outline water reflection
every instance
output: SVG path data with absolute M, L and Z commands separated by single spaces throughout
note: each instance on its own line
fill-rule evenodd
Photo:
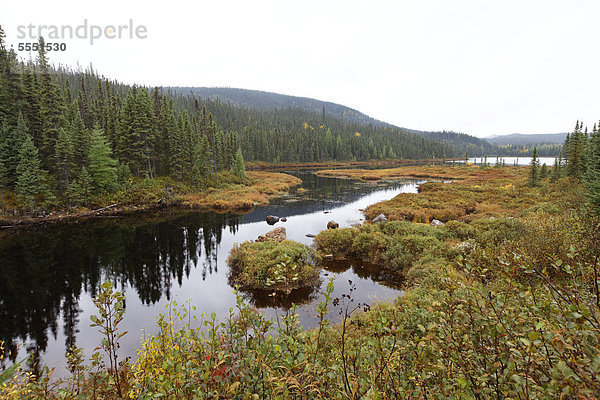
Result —
M 360 209 L 401 192 L 416 190 L 416 183 L 382 183 L 374 185 L 345 180 L 317 177 L 309 173 L 298 173 L 304 184 L 266 207 L 259 208 L 245 215 L 232 214 L 167 212 L 159 214 L 97 220 L 68 226 L 53 226 L 20 232 L 0 239 L 0 338 L 12 352 L 10 361 L 2 360 L 1 369 L 8 363 L 24 356 L 24 350 L 17 355 L 16 346 L 21 344 L 26 352 L 52 366 L 64 365 L 64 351 L 75 344 L 89 351 L 99 342 L 99 335 L 89 325 L 89 316 L 95 312 L 92 301 L 101 283 L 109 279 L 127 295 L 125 327 L 131 333 L 123 338 L 122 347 L 125 356 L 134 356 L 140 330 L 151 334 L 157 315 L 164 311 L 164 305 L 174 298 L 185 300 L 191 298 L 199 310 L 224 316 L 236 302 L 227 280 L 226 258 L 234 243 L 254 239 L 272 229 L 263 219 L 270 214 L 287 217 L 288 238 L 309 244 L 313 241 L 304 235 L 322 230 L 329 219 L 336 219 L 342 228 L 358 221 L 362 216 Z M 397 284 L 382 272 L 355 262 L 327 264 L 322 277 L 325 285 L 328 277 L 337 277 L 342 283 L 351 279 L 358 284 L 357 301 L 367 302 L 371 299 L 391 299 L 399 293 Z M 319 287 L 296 290 L 290 297 L 272 297 L 265 293 L 251 292 L 243 293 L 247 300 L 271 316 L 295 303 L 305 305 L 301 310 L 301 322 L 308 327 L 314 322 L 313 302 L 318 301 Z
M 38 232 L 28 232 L 4 239 L 0 245 L 0 254 L 2 278 L 0 282 L 0 337 L 14 350 L 17 341 L 27 343 L 28 351 L 46 351 L 49 331 L 53 337 L 57 337 L 58 317 L 62 315 L 66 349 L 75 343 L 79 313 L 78 301 L 83 291 L 94 297 L 101 283 L 106 280 L 111 280 L 121 287 L 129 286 L 134 288 L 142 304 L 154 304 L 163 296 L 169 301 L 174 281 L 180 286 L 193 268 L 200 268 L 202 279 L 218 270 L 217 247 L 226 228 L 232 235 L 237 231 L 240 217 L 233 214 L 195 213 L 182 216 L 168 215 L 156 220 L 140 222 L 139 218 L 129 218 L 45 229 Z

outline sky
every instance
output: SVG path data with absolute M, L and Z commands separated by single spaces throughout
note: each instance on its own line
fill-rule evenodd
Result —
M 107 0 L 100 2 L 68 1 L 20 1 L 0 0 L 0 24 L 5 30 L 7 44 L 18 50 L 18 44 L 32 42 L 26 27 L 42 28 L 46 41 L 66 44 L 66 51 L 51 52 L 50 59 L 53 63 L 85 68 L 91 64 L 101 75 L 127 83 L 154 86 L 222 86 L 262 90 L 335 102 L 354 108 L 375 118 L 404 127 L 423 130 L 451 130 L 481 137 L 509 133 L 553 133 L 571 131 L 578 119 L 590 126 L 600 118 L 600 0 L 475 0 L 319 1 L 257 0 L 169 1 Z M 85 38 L 56 37 L 49 38 L 51 26 L 83 26 L 86 19 Z M 122 38 L 100 37 L 90 44 L 91 24 L 115 36 L 119 25 L 132 25 L 141 34 L 130 39 L 129 28 L 121 30 Z M 20 56 L 27 59 L 36 55 L 26 51 L 18 51 Z

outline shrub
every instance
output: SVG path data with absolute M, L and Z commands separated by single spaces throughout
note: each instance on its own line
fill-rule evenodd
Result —
M 320 258 L 315 251 L 304 244 L 287 240 L 282 242 L 269 241 L 265 242 L 246 242 L 234 246 L 227 261 L 230 266 L 230 281 L 242 289 L 259 289 L 288 292 L 297 288 L 313 285 L 318 281 L 319 273 L 316 265 Z
M 351 254 L 353 250 L 352 246 L 354 238 L 358 234 L 358 229 L 354 228 L 342 228 L 340 229 L 330 229 L 320 232 L 314 239 L 314 243 L 318 251 L 322 254 L 331 254 L 339 258 L 344 258 Z

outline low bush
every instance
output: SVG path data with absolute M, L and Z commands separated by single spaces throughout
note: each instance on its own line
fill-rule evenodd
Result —
M 344 258 L 348 256 L 352 253 L 353 249 L 352 245 L 353 245 L 354 238 L 358 232 L 358 229 L 354 228 L 342 228 L 340 229 L 330 229 L 320 232 L 314 239 L 314 243 L 319 252 L 324 255 L 333 255 L 338 258 Z
M 232 284 L 237 285 L 242 289 L 258 289 L 288 292 L 297 288 L 313 285 L 318 282 L 319 272 L 317 265 L 320 257 L 314 250 L 303 244 L 292 241 L 286 240 L 282 242 L 267 241 L 263 242 L 252 242 L 248 241 L 234 246 L 227 261 L 230 267 L 230 280 Z

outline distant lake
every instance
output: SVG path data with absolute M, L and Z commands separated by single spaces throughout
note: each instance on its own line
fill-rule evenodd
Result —
M 499 162 L 501 163 L 504 161 L 505 166 L 521 165 L 519 166 L 530 165 L 531 161 L 531 157 L 510 157 L 498 157 Z M 555 157 L 538 157 L 541 166 L 544 162 L 549 167 L 554 165 Z M 478 165 L 482 164 L 484 161 L 484 157 L 475 157 L 473 158 L 469 158 L 469 162 Z M 494 155 L 493 157 L 487 157 L 487 162 L 493 167 L 496 163 L 497 159 Z

